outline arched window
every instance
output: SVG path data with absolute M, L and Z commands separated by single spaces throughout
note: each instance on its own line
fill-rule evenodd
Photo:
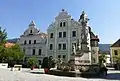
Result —
M 32 30 L 30 30 L 30 33 L 32 33 Z
M 31 44 L 31 40 L 29 40 L 29 44 Z
M 62 21 L 60 24 L 60 27 L 62 27 Z

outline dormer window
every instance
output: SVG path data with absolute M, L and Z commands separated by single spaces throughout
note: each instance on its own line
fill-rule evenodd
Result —
M 51 33 L 50 36 L 50 38 L 53 38 L 53 33 Z
M 62 21 L 60 24 L 60 27 L 62 27 Z
M 30 30 L 30 33 L 32 33 L 32 30 Z

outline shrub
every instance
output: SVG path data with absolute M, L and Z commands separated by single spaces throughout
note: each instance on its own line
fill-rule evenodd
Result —
M 62 71 L 70 71 L 71 68 L 68 66 L 64 66 Z
M 49 68 L 54 68 L 56 63 L 54 59 L 52 59 L 54 58 L 50 56 L 49 58 L 47 57 L 46 57 L 43 59 L 42 68 L 46 68 L 51 69 Z
M 88 72 L 89 71 L 89 67 L 84 67 L 84 66 L 78 69 L 80 70 L 78 71 L 83 72 Z
M 35 67 L 39 65 L 37 64 L 39 64 L 37 59 L 34 57 L 30 57 L 32 58 L 29 58 L 27 62 L 27 66 L 30 67 L 34 66 Z

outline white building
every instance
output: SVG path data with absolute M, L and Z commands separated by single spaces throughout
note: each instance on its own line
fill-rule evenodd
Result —
M 73 53 L 72 48 L 73 50 L 73 43 L 76 47 L 77 45 L 77 43 L 78 39 L 80 43 L 82 42 L 81 37 L 82 39 L 82 32 L 81 34 L 82 30 L 81 19 L 79 19 L 79 21 L 76 21 L 70 17 L 72 16 L 68 14 L 68 12 L 63 9 L 62 10 L 58 15 L 58 16 L 55 17 L 55 21 L 48 27 L 47 32 L 48 36 L 47 41 L 47 54 L 48 56 L 52 56 L 56 58 L 62 58 L 64 60 L 69 61 L 70 59 L 71 54 Z M 92 45 L 95 48 L 91 48 L 91 42 L 93 43 L 92 44 L 98 43 L 98 39 L 97 42 L 94 42 L 94 39 L 92 39 L 92 42 L 91 39 L 92 38 L 93 38 L 93 36 L 91 37 L 91 31 L 89 26 L 87 25 L 85 29 L 86 34 L 87 38 L 87 40 L 86 38 L 88 44 L 87 46 L 89 49 L 89 51 L 93 50 L 91 49 L 95 50 L 95 54 L 96 52 L 96 47 L 97 47 L 99 46 Z M 91 61 L 91 52 L 88 54 L 90 55 L 84 55 L 83 59 L 90 59 Z M 83 11 L 82 15 L 83 14 L 86 19 L 87 17 L 87 16 Z M 97 37 L 95 36 L 94 36 L 95 38 Z M 81 18 L 81 16 L 79 17 Z
M 47 55 L 46 50 L 47 35 L 46 34 L 39 31 L 36 27 L 36 25 L 34 21 L 30 21 L 32 22 L 30 23 L 28 28 L 25 30 L 24 34 L 20 36 L 20 38 L 18 42 L 20 44 L 21 48 L 25 53 L 26 54 L 26 58 L 33 56 L 36 57 L 39 61 L 40 64 L 41 62 L 46 55 L 47 57 L 46 53 Z
M 23 35 L 20 36 L 20 40 L 18 42 L 20 45 L 22 49 L 25 53 L 27 58 L 31 57 L 32 56 L 36 56 L 39 61 L 41 64 L 42 59 L 47 56 L 53 56 L 55 58 L 61 58 L 65 61 L 69 61 L 73 52 L 73 44 L 77 49 L 77 43 L 79 40 L 80 46 L 81 47 L 83 47 L 82 50 L 85 47 L 80 44 L 83 42 L 83 37 L 88 42 L 87 47 L 90 52 L 83 55 L 82 58 L 82 59 L 86 59 L 90 60 L 90 64 L 91 63 L 91 59 L 95 58 L 94 59 L 94 63 L 97 63 L 98 61 L 98 50 L 99 52 L 98 44 L 99 40 L 97 36 L 95 36 L 93 32 L 92 32 L 90 27 L 87 22 L 87 26 L 83 27 L 81 22 L 82 22 L 83 16 L 86 20 L 87 19 L 87 15 L 83 12 L 82 13 L 79 20 L 77 21 L 76 21 L 73 19 L 72 19 L 71 15 L 67 14 L 69 13 L 63 9 L 62 10 L 55 18 L 55 21 L 51 24 L 49 26 L 47 30 L 47 34 L 40 32 L 36 27 L 36 25 L 33 20 L 29 25 L 28 30 L 27 28 Z M 85 35 L 87 37 L 84 37 Z

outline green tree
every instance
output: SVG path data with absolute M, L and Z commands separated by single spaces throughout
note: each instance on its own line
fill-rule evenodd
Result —
M 99 62 L 100 66 L 103 62 L 106 62 L 106 58 L 105 54 L 101 54 L 99 57 Z
M 3 47 L 5 46 L 0 46 L 0 62 L 4 62 L 2 63 L 7 62 L 8 62 L 8 59 L 10 55 L 9 55 L 11 52 L 11 50 L 7 48 Z
M 9 49 L 11 52 L 9 59 L 9 60 L 13 60 L 14 61 L 18 64 L 21 64 L 23 60 L 24 56 L 24 51 L 23 53 L 20 49 L 20 46 L 17 44 L 16 44 Z M 9 56 L 9 55 L 8 54 L 8 56 Z
M 0 45 L 6 43 L 7 34 L 6 29 L 1 30 L 3 29 L 0 27 Z
M 0 29 L 0 62 L 6 62 L 10 63 L 14 61 L 14 62 L 18 64 L 19 63 L 23 60 L 24 54 L 20 49 L 20 46 L 17 44 L 16 44 L 12 46 L 10 47 L 12 48 L 7 48 L 3 45 L 5 44 L 7 40 L 6 41 L 7 37 L 7 33 L 5 29 L 2 30 L 1 26 Z
M 33 67 L 38 66 L 38 60 L 34 57 L 30 57 L 32 58 L 29 58 L 27 62 L 27 66 L 31 68 L 31 67 L 35 66 Z
M 17 64 L 21 64 L 24 57 L 24 54 L 20 49 L 19 45 L 16 44 L 10 48 L 7 48 L 3 46 L 0 46 L 0 62 L 6 62 L 10 64 L 12 63 L 10 62 L 15 62 Z

